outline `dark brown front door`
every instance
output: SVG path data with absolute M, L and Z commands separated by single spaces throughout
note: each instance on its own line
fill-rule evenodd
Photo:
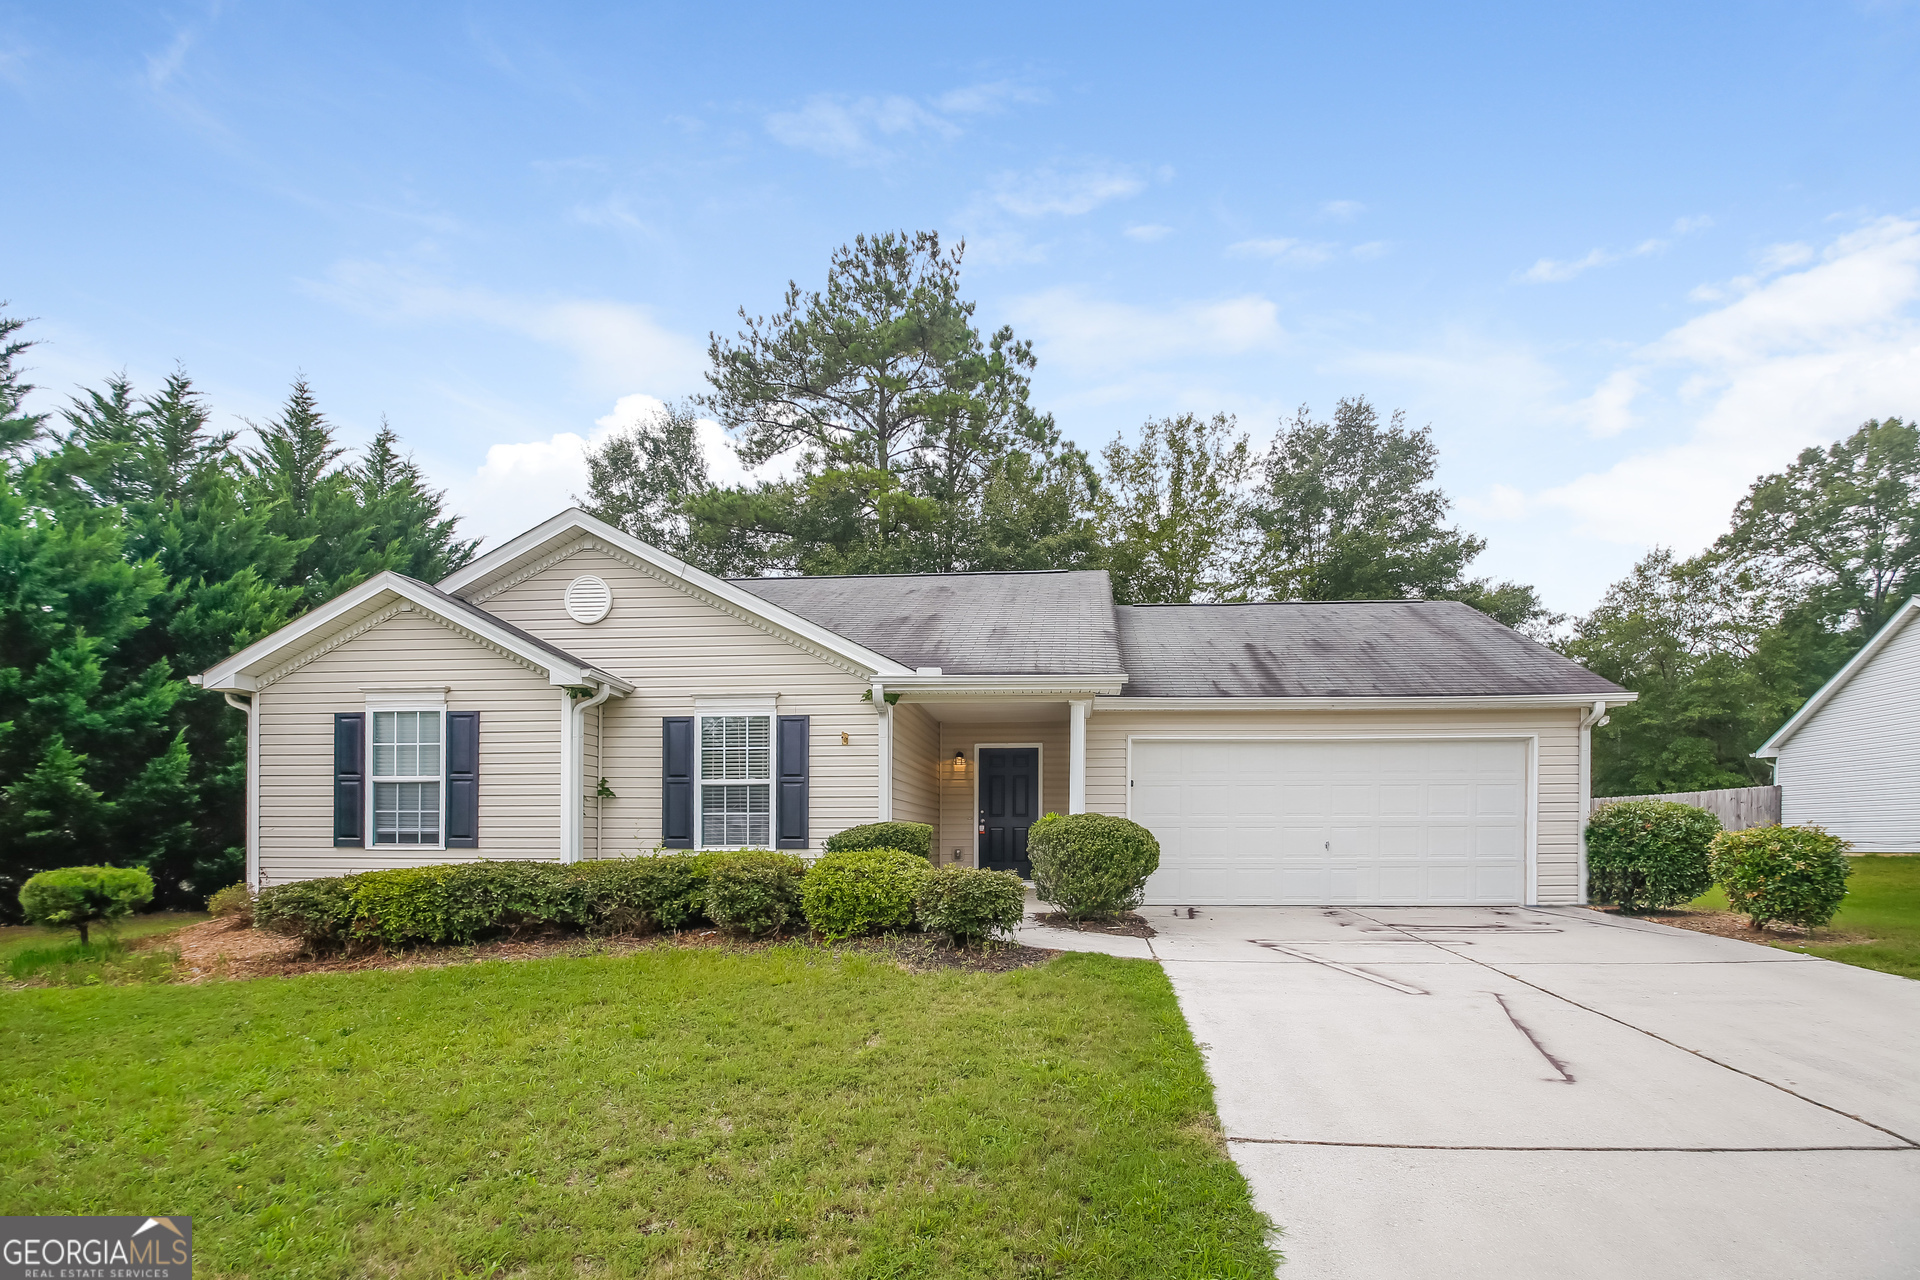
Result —
M 986 868 L 1015 871 L 1023 878 L 1031 878 L 1032 870 L 1027 851 L 1028 829 L 1038 816 L 1039 769 L 1037 748 L 982 748 L 978 750 L 980 815 L 978 841 L 980 865 Z

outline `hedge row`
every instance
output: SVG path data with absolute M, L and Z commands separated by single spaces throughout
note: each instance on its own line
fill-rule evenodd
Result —
M 1589 899 L 1617 904 L 1628 914 L 1691 902 L 1715 883 L 1723 887 L 1732 910 L 1748 914 L 1755 929 L 1774 919 L 1812 928 L 1830 922 L 1846 894 L 1849 843 L 1817 827 L 1772 825 L 1727 833 L 1713 813 L 1672 801 L 1640 800 L 1608 805 L 1595 814 L 1586 830 Z
M 958 868 L 933 871 L 924 858 L 895 849 L 828 853 L 811 867 L 797 856 L 766 851 L 675 853 L 569 864 L 487 861 L 376 871 L 269 887 L 256 895 L 252 909 L 257 927 L 300 939 L 314 951 L 340 951 L 368 945 L 467 944 L 487 938 L 553 930 L 604 935 L 680 929 L 703 922 L 751 937 L 773 933 L 801 922 L 831 939 L 920 925 L 965 944 L 1010 931 L 1024 912 L 1024 887 L 1012 873 Z

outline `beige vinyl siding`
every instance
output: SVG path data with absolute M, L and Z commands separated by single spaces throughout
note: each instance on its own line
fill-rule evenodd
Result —
M 1319 734 L 1342 737 L 1475 734 L 1537 737 L 1536 899 L 1539 904 L 1569 904 L 1581 901 L 1580 846 L 1584 799 L 1580 792 L 1578 712 L 1573 710 L 1489 711 L 1438 709 L 1431 711 L 1313 711 L 1253 710 L 1145 711 L 1098 702 L 1087 732 L 1087 795 L 1089 810 L 1123 816 L 1128 813 L 1128 740 L 1130 735 L 1215 737 Z
M 810 716 L 810 844 L 816 851 L 827 836 L 852 825 L 874 821 L 878 813 L 878 724 L 871 702 L 861 700 L 867 681 L 639 569 L 604 549 L 581 549 L 541 572 L 477 603 L 496 615 L 635 685 L 634 693 L 602 703 L 603 764 L 586 788 L 590 794 L 603 774 L 615 796 L 598 802 L 603 841 L 594 845 L 595 804 L 588 801 L 586 855 L 616 857 L 651 850 L 660 842 L 662 717 L 694 715 L 696 697 L 777 697 L 778 714 Z M 614 596 L 609 616 L 594 625 L 577 624 L 564 611 L 563 596 L 568 583 L 586 573 L 606 580 Z
M 562 694 L 544 676 L 415 612 L 403 612 L 312 660 L 256 695 L 260 721 L 260 863 L 263 885 L 371 869 L 476 859 L 558 859 L 559 759 Z M 364 712 L 368 686 L 447 687 L 447 711 L 480 711 L 479 848 L 452 851 L 392 846 L 362 849 L 333 847 L 333 716 L 341 712 Z
M 957 750 L 965 753 L 968 767 L 964 776 L 957 776 L 948 768 L 942 768 L 937 853 L 942 866 L 953 863 L 958 848 L 960 864 L 972 866 L 977 864 L 978 804 L 975 789 L 977 774 L 977 743 L 1038 744 L 1041 748 L 1040 812 L 1066 812 L 1068 799 L 1069 753 L 1067 707 L 1063 702 L 1055 719 L 998 723 L 955 722 L 941 724 L 939 760 L 949 762 Z
M 1860 853 L 1920 853 L 1920 619 L 1908 622 L 1779 748 L 1774 781 L 1782 787 L 1782 820 L 1789 825 L 1818 825 L 1853 843 Z
M 939 749 L 939 725 L 924 709 L 914 704 L 902 702 L 893 708 L 893 819 L 938 825 L 940 806 L 938 789 Z

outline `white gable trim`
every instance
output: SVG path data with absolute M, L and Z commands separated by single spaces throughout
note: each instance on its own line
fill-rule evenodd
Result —
M 1802 707 L 1752 755 L 1761 758 L 1777 758 L 1781 747 L 1797 732 L 1815 717 L 1826 704 L 1916 617 L 1920 615 L 1920 596 L 1914 596 L 1903 603 L 1866 645 L 1805 703 Z
M 264 688 L 345 643 L 412 608 L 448 630 L 548 677 L 551 683 L 564 686 L 601 685 L 624 694 L 633 686 L 596 668 L 560 657 L 481 617 L 448 610 L 431 589 L 393 572 L 384 572 L 337 597 L 190 680 L 203 688 L 249 693 Z M 351 621 L 341 621 L 371 606 L 373 611 Z
M 671 556 L 573 507 L 482 556 L 435 585 L 478 603 L 592 545 L 700 601 L 862 677 L 914 675 L 913 669 Z

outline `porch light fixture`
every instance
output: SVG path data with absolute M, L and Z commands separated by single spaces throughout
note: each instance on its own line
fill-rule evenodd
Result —
M 952 768 L 955 776 L 965 776 L 967 762 L 964 752 L 956 750 L 952 762 Z

